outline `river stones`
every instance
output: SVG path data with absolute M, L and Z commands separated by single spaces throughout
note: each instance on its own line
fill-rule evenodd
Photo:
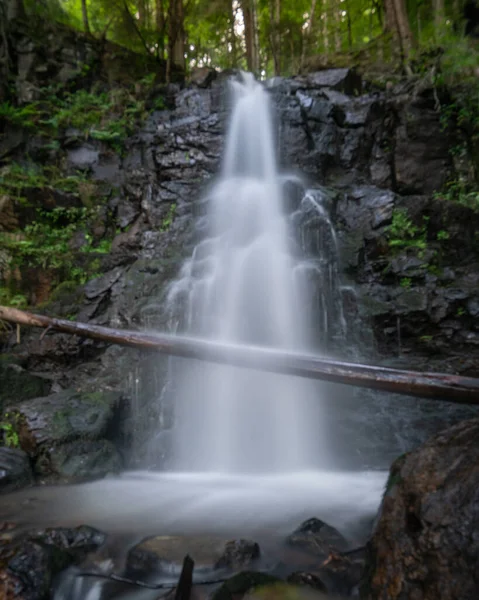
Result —
M 7 543 L 0 545 L 0 600 L 47 600 L 51 597 L 50 593 L 54 578 L 67 567 L 84 559 L 87 553 L 96 549 L 106 541 L 106 535 L 95 529 L 85 526 L 81 526 L 77 528 L 54 528 L 28 533 Z
M 129 551 L 127 559 L 127 570 L 141 573 L 160 572 L 178 575 L 181 571 L 184 557 L 188 555 L 195 561 L 195 573 L 212 571 L 219 569 L 229 569 L 233 570 L 246 567 L 254 563 L 260 557 L 260 549 L 258 544 L 253 541 L 244 539 L 234 540 L 227 540 L 223 538 L 202 536 L 155 536 L 144 540 Z
M 338 551 L 347 550 L 349 545 L 347 541 L 337 530 L 316 518 L 312 518 L 303 522 L 286 540 L 287 544 L 315 555 L 324 559 L 329 555 L 331 549 Z

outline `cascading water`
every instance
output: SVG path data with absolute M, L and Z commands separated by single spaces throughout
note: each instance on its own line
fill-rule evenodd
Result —
M 140 538 L 146 535 L 221 535 L 230 537 L 259 536 L 273 532 L 280 540 L 306 517 L 316 516 L 349 534 L 365 516 L 373 516 L 385 482 L 385 472 L 335 472 L 328 427 L 323 385 L 304 379 L 172 357 L 168 380 L 159 400 L 165 414 L 174 408 L 174 428 L 165 431 L 166 416 L 160 424 L 161 434 L 172 440 L 171 473 L 135 472 L 56 492 L 41 507 L 41 516 L 28 513 L 29 522 L 58 523 L 58 514 L 66 521 L 84 522 L 111 532 L 129 532 Z M 170 287 L 167 299 L 171 331 L 212 339 L 222 343 L 265 346 L 286 351 L 327 351 L 336 341 L 345 346 L 346 326 L 341 304 L 345 291 L 339 284 L 336 238 L 323 203 L 328 199 L 322 190 L 304 190 L 298 180 L 280 176 L 277 170 L 269 93 L 248 74 L 233 83 L 233 109 L 220 177 L 205 200 L 208 210 L 199 220 L 198 229 L 207 232 Z M 119 597 L 100 579 L 78 577 L 76 570 L 69 570 L 56 587 L 55 600 L 91 600 Z M 157 596 L 144 590 L 129 591 L 125 597 L 147 600 Z
M 169 291 L 168 300 L 173 323 L 180 321 L 180 330 L 224 343 L 261 345 L 288 351 L 305 351 L 315 346 L 312 331 L 317 329 L 327 336 L 328 328 L 343 324 L 334 261 L 321 245 L 323 241 L 335 243 L 334 233 L 314 192 L 306 193 L 296 210 L 289 214 L 285 209 L 282 181 L 277 171 L 269 93 L 247 73 L 241 82 L 233 81 L 233 108 L 220 178 L 207 197 L 209 237 L 199 243 Z M 291 472 L 318 466 L 331 466 L 320 415 L 321 385 L 306 380 L 231 367 L 173 359 L 175 426 L 173 438 L 173 467 L 182 470 L 227 472 Z M 320 323 L 314 324 L 318 309 Z

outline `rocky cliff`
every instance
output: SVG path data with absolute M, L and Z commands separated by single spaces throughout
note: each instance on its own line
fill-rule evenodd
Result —
M 363 80 L 353 69 L 334 69 L 288 79 L 277 78 L 267 82 L 276 113 L 280 161 L 283 169 L 301 175 L 303 186 L 321 190 L 337 230 L 346 316 L 355 334 L 356 356 L 408 367 L 479 375 L 479 297 L 478 212 L 438 193 L 457 173 L 458 166 L 449 152 L 456 133 L 444 127 L 440 105 L 448 100 L 428 85 L 407 83 L 381 89 Z M 138 84 L 110 79 L 101 68 L 93 73 L 82 66 L 94 50 L 73 39 L 74 54 L 67 61 L 69 43 L 52 44 L 46 62 L 38 60 L 40 50 L 31 39 L 20 36 L 15 42 L 17 78 L 11 102 L 19 108 L 42 104 L 35 94 L 44 64 L 52 65 L 48 76 L 59 82 L 71 81 L 71 95 L 86 85 L 92 94 L 107 94 L 113 80 L 130 103 L 126 109 L 107 100 L 116 120 L 133 112 L 135 116 L 119 133 L 103 115 L 101 129 L 75 127 L 66 121 L 52 129 L 39 117 L 34 128 L 6 113 L 0 120 L 0 157 L 4 171 L 0 226 L 10 237 L 36 220 L 32 210 L 77 209 L 94 204 L 100 206 L 88 223 L 92 243 L 75 229 L 66 247 L 86 275 L 51 289 L 51 282 L 68 279 L 57 267 L 16 270 L 17 284 L 43 310 L 51 314 L 114 327 L 166 328 L 163 298 L 166 287 L 202 232 L 195 216 L 202 211 L 201 196 L 219 167 L 227 115 L 226 76 L 201 71 L 188 86 L 156 84 L 154 75 Z M 44 391 L 116 389 L 135 399 L 136 412 L 141 414 L 141 429 L 149 422 L 156 428 L 158 409 L 150 400 L 160 397 L 166 361 L 143 357 L 139 353 L 49 332 L 40 339 L 37 331 L 22 332 L 20 345 L 14 331 L 2 337 L 10 362 L 2 367 L 11 377 L 32 378 Z M 53 164 L 57 170 L 56 180 L 25 180 L 24 170 L 38 165 L 43 174 Z M 39 394 L 27 391 L 19 397 L 6 390 L 1 392 L 5 407 Z M 22 167 L 21 194 L 12 192 L 12 164 Z M 131 451 L 131 421 L 123 441 Z M 69 177 L 76 181 L 72 189 L 64 186 Z M 84 249 L 104 250 L 89 255 Z M 294 203 L 294 184 L 288 191 Z M 5 282 L 13 272 L 4 269 Z M 161 80 L 161 64 L 155 71 Z

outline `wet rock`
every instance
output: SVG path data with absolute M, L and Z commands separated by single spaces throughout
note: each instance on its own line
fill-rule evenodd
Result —
M 183 560 L 188 553 L 195 562 L 195 571 L 211 571 L 217 569 L 237 569 L 249 566 L 260 556 L 260 548 L 255 542 L 248 540 L 239 540 L 227 541 L 220 538 L 201 536 L 158 536 L 152 538 L 148 538 L 130 550 L 127 559 L 127 568 L 134 572 L 144 573 L 161 571 L 171 573 L 176 573 L 181 571 Z
M 224 548 L 224 551 L 221 557 L 217 562 L 215 566 L 217 568 L 228 568 L 234 570 L 246 567 L 260 557 L 260 547 L 256 542 L 249 540 L 241 539 L 227 542 Z
M 390 475 L 372 538 L 368 546 L 367 565 L 362 597 L 372 600 L 387 598 L 393 600 L 412 598 L 419 600 L 447 600 L 457 598 L 472 600 L 479 597 L 479 583 L 477 577 L 477 560 L 479 545 L 479 429 L 479 418 L 459 424 L 440 433 L 412 452 L 397 459 L 391 468 Z
M 29 534 L 29 538 L 33 541 L 39 542 L 65 550 L 68 550 L 77 562 L 83 559 L 87 554 L 96 550 L 106 542 L 107 535 L 100 530 L 84 525 L 74 528 L 67 528 L 65 527 L 51 528 Z
M 98 162 L 99 156 L 99 150 L 98 150 L 90 145 L 85 145 L 80 147 L 72 149 L 68 151 L 68 160 L 72 168 L 77 169 L 86 169 L 90 168 Z
M 94 299 L 110 290 L 112 286 L 116 283 L 124 271 L 119 267 L 116 268 L 100 277 L 93 279 L 86 284 L 85 289 L 85 296 L 90 300 Z
M 105 440 L 84 441 L 80 440 L 67 444 L 63 444 L 57 447 L 54 452 L 42 453 L 35 462 L 35 472 L 40 476 L 48 476 L 55 475 L 63 480 L 70 481 L 87 480 L 99 478 L 111 473 L 116 473 L 120 471 L 122 466 L 122 460 L 117 448 L 111 441 Z
M 361 92 L 362 85 L 360 76 L 352 69 L 343 68 L 341 69 L 330 69 L 309 74 L 306 76 L 306 80 L 309 87 L 320 87 L 328 88 L 342 92 L 349 95 L 353 95 Z
M 328 591 L 325 585 L 318 575 L 313 573 L 303 572 L 298 571 L 291 574 L 287 579 L 288 583 L 302 587 L 306 587 L 323 592 L 327 592 Z
M 212 82 L 216 79 L 218 73 L 215 69 L 207 67 L 196 67 L 192 69 L 190 77 L 190 81 L 194 84 L 201 88 L 206 88 L 210 86 Z
M 95 550 L 105 542 L 106 536 L 101 532 L 86 526 L 81 526 L 75 529 L 57 528 L 28 533 L 24 536 L 0 547 L 0 580 L 2 584 L 0 598 L 7 600 L 46 600 L 51 597 L 51 589 L 54 578 L 63 570 L 72 564 L 80 562 L 90 552 Z
M 22 401 L 27 400 L 47 394 L 50 390 L 52 383 L 49 379 L 34 374 L 29 372 L 16 362 L 5 357 L 0 356 L 0 380 L 2 384 L 0 387 L 0 410 Z
M 264 586 L 281 583 L 280 579 L 265 573 L 252 571 L 245 571 L 235 575 L 222 584 L 213 594 L 211 600 L 238 600 L 242 598 L 247 594 Z
M 0 580 L 2 584 L 2 597 L 6 600 L 47 600 L 50 596 L 50 591 L 53 580 L 56 575 L 71 564 L 72 560 L 67 553 L 53 546 L 31 541 L 25 541 L 19 544 L 12 544 L 0 550 Z
M 68 478 L 78 478 L 102 476 L 119 468 L 120 460 L 118 453 L 112 443 L 102 438 L 114 424 L 121 394 L 113 392 L 103 392 L 83 393 L 72 390 L 66 390 L 55 394 L 18 404 L 12 412 L 16 420 L 21 447 L 33 458 L 35 472 L 42 476 L 58 476 Z
M 331 599 L 340 600 L 340 596 L 330 596 L 324 593 L 319 589 L 315 589 L 308 586 L 303 586 L 289 585 L 282 583 L 275 583 L 277 584 L 263 586 L 244 596 L 245 600 L 326 600 Z
M 14 448 L 0 447 L 0 494 L 10 492 L 29 485 L 33 483 L 33 475 L 29 457 L 26 453 L 19 449 Z
M 352 552 L 345 554 L 335 552 L 331 552 L 328 557 L 317 570 L 316 574 L 324 584 L 327 591 L 335 597 L 339 596 L 348 597 L 358 597 L 359 593 L 359 587 L 365 564 L 365 548 L 360 548 Z
M 299 528 L 292 533 L 286 540 L 288 544 L 299 548 L 317 556 L 325 558 L 329 555 L 330 549 L 341 550 L 346 550 L 348 547 L 348 543 L 344 537 L 335 529 L 317 518 L 312 518 L 302 523 Z
M 407 106 L 401 115 L 402 121 L 396 130 L 394 154 L 394 167 L 398 192 L 410 194 L 427 194 L 439 189 L 446 183 L 451 166 L 451 160 L 449 150 L 449 141 L 441 130 L 439 115 L 436 111 L 412 106 Z

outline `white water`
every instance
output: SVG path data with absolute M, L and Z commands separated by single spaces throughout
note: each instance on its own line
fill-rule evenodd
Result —
M 221 533 L 235 537 L 250 536 L 260 541 L 266 531 L 282 538 L 307 518 L 317 516 L 348 535 L 362 518 L 374 516 L 387 476 L 382 472 L 337 472 L 321 399 L 322 385 L 304 379 L 172 358 L 168 393 L 173 393 L 175 414 L 173 434 L 174 473 L 137 472 L 88 484 L 34 493 L 39 499 L 24 506 L 24 521 L 46 524 L 87 523 L 108 532 L 129 532 L 141 537 L 158 534 L 188 535 Z M 334 233 L 317 191 L 311 190 L 286 214 L 280 177 L 277 172 L 268 93 L 248 75 L 242 83 L 234 82 L 234 104 L 220 179 L 209 195 L 209 238 L 201 240 L 170 289 L 168 299 L 173 330 L 233 344 L 260 345 L 282 350 L 302 351 L 325 350 L 328 341 L 343 334 L 346 326 L 343 318 Z M 104 583 L 77 579 L 74 573 L 67 576 L 55 595 L 56 600 L 99 600 Z M 146 598 L 145 592 L 134 590 L 126 598 Z M 21 501 L 20 496 L 14 502 L 17 511 Z
M 186 331 L 225 343 L 256 344 L 284 350 L 303 350 L 307 348 L 308 328 L 305 292 L 308 268 L 301 269 L 303 257 L 293 257 L 293 234 L 289 217 L 283 209 L 281 180 L 277 171 L 269 94 L 251 75 L 245 75 L 243 82 L 233 82 L 233 108 L 220 178 L 208 197 L 209 237 L 197 245 L 190 260 L 186 262 L 178 280 L 171 286 L 168 301 L 173 313 L 177 315 L 179 303 L 184 305 L 183 325 Z M 321 386 L 307 380 L 231 367 L 182 361 L 174 376 L 177 380 L 174 407 L 176 418 L 174 434 L 174 468 L 179 470 L 208 471 L 227 473 L 282 473 L 333 465 L 333 459 L 325 443 L 325 432 L 321 428 Z

